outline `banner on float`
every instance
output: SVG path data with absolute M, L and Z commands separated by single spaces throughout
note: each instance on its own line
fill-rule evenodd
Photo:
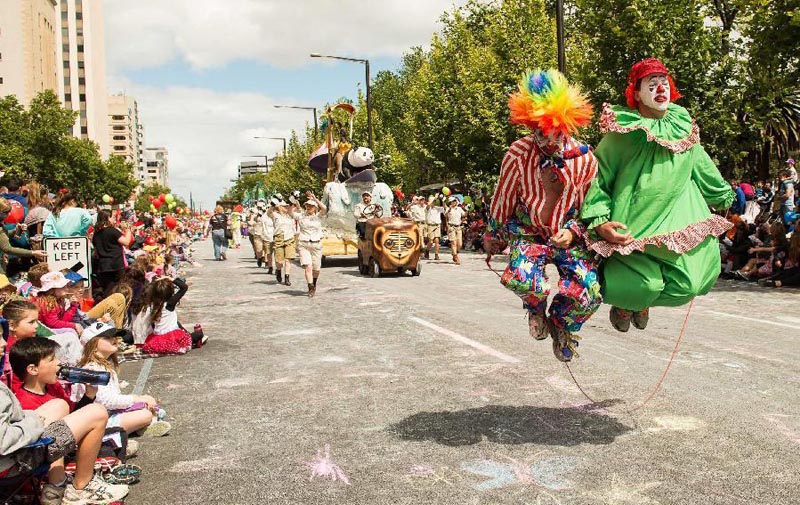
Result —
M 69 269 L 78 273 L 86 279 L 90 279 L 90 247 L 88 238 L 84 236 L 79 236 L 75 237 L 65 237 L 51 238 L 49 237 L 44 239 L 44 248 L 46 253 L 47 261 L 50 271 L 60 271 L 65 269 Z

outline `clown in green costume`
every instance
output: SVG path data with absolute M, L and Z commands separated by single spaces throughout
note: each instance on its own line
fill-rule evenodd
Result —
M 734 193 L 700 143 L 699 129 L 686 110 L 672 102 L 680 96 L 666 67 L 658 60 L 649 58 L 634 65 L 629 75 L 629 85 L 626 91 L 628 107 L 604 105 L 599 127 L 605 135 L 594 152 L 599 164 L 598 175 L 586 197 L 581 216 L 592 232 L 588 247 L 604 258 L 604 300 L 613 306 L 609 318 L 618 331 L 628 331 L 631 323 L 644 330 L 649 319 L 649 308 L 653 306 L 680 306 L 711 290 L 720 272 L 720 255 L 717 237 L 732 226 L 727 220 L 710 212 L 709 207 L 719 210 L 728 209 L 734 198 Z

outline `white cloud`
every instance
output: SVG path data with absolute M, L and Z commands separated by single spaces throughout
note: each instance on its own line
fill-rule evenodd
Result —
M 457 5 L 465 4 L 465 0 L 227 0 L 223 2 L 216 0 L 107 0 L 105 5 L 108 54 L 115 57 L 108 65 L 114 72 L 134 68 L 158 66 L 178 56 L 197 69 L 218 66 L 237 59 L 252 59 L 282 67 L 292 67 L 310 64 L 307 54 L 314 52 L 373 57 L 383 56 L 397 57 L 414 45 L 424 45 L 428 43 L 442 13 Z
M 307 56 L 312 52 L 369 57 L 398 57 L 413 46 L 428 44 L 442 14 L 467 0 L 224 0 L 106 0 L 104 5 L 109 92 L 123 90 L 138 100 L 141 120 L 145 127 L 145 142 L 148 147 L 167 146 L 170 157 L 170 186 L 186 199 L 190 192 L 208 208 L 236 176 L 238 163 L 244 155 L 275 154 L 281 146 L 278 141 L 254 140 L 252 136 L 284 137 L 304 119 L 297 111 L 273 109 L 273 103 L 303 103 L 303 97 L 280 97 L 280 101 L 259 93 L 224 93 L 209 89 L 185 87 L 143 87 L 125 78 L 136 69 L 161 66 L 177 59 L 185 60 L 195 69 L 212 69 L 236 60 L 256 60 L 283 68 L 317 64 Z
M 281 141 L 254 139 L 255 136 L 287 137 L 291 129 L 298 127 L 298 111 L 273 109 L 272 104 L 277 102 L 268 96 L 252 93 L 222 93 L 207 89 L 183 87 L 155 88 L 126 83 L 126 92 L 138 100 L 141 120 L 145 127 L 145 142 L 148 147 L 165 146 L 169 149 L 169 182 L 173 191 L 188 200 L 189 192 L 208 209 L 222 193 L 224 187 L 232 186 L 230 180 L 236 178 L 239 160 L 255 160 L 244 156 L 268 154 L 271 158 L 282 149 Z

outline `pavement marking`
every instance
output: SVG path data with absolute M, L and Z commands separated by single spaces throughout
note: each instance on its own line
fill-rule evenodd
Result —
M 452 339 L 467 345 L 484 353 L 492 356 L 509 363 L 520 363 L 521 360 L 497 350 L 477 341 L 471 339 L 448 329 L 443 328 L 428 321 L 411 315 L 409 319 L 418 324 L 433 330 Z
M 746 320 L 765 324 L 769 324 L 777 326 L 786 327 L 794 329 L 798 329 L 796 324 L 790 324 L 782 323 L 754 318 L 733 314 L 711 310 L 707 310 L 706 312 L 712 314 L 734 318 Z
M 140 372 L 135 386 L 132 394 L 136 395 L 140 395 L 142 394 L 153 365 L 153 358 L 145 360 L 145 361 Z

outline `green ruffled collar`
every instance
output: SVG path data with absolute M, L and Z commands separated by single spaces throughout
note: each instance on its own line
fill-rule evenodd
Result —
M 600 120 L 600 128 L 603 133 L 613 132 L 625 134 L 635 131 L 643 131 L 646 135 L 648 142 L 654 142 L 676 153 L 684 152 L 700 142 L 699 128 L 691 117 L 686 109 L 673 103 L 670 104 L 665 117 L 658 119 L 645 118 L 636 110 L 620 106 L 613 106 L 607 103 L 603 105 L 603 110 Z

